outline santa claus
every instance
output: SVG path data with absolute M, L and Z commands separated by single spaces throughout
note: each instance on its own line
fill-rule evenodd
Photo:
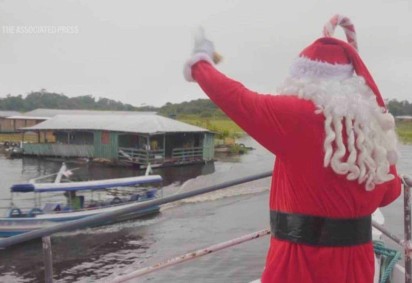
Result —
M 202 35 L 197 38 L 192 58 L 186 63 L 184 72 L 186 80 L 197 82 L 210 99 L 251 136 L 276 155 L 270 194 L 270 211 L 271 239 L 265 267 L 261 278 L 262 282 L 296 283 L 301 282 L 326 283 L 354 283 L 359 282 L 372 283 L 374 274 L 374 258 L 371 237 L 371 215 L 377 208 L 389 204 L 399 196 L 401 185 L 395 166 L 398 156 L 394 119 L 387 111 L 375 82 L 358 54 L 354 27 L 348 18 L 337 15 L 332 18 L 324 28 L 324 36 L 305 48 L 292 65 L 289 77 L 279 89 L 277 94 L 259 94 L 246 88 L 242 84 L 227 77 L 215 69 L 214 65 L 219 59 L 215 52 L 213 44 Z M 332 37 L 334 29 L 337 25 L 344 27 L 348 39 L 348 43 Z

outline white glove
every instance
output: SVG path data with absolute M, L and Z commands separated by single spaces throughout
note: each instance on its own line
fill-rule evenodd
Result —
M 222 58 L 215 50 L 213 42 L 212 42 L 206 38 L 204 30 L 200 27 L 195 35 L 195 41 L 194 48 L 192 53 L 192 57 L 186 63 L 184 67 L 184 76 L 186 80 L 192 82 L 194 80 L 191 74 L 191 67 L 196 63 L 203 60 L 208 62 L 212 64 L 214 63 L 216 64 L 220 62 Z
M 194 44 L 193 55 L 197 54 L 198 53 L 203 53 L 207 54 L 212 60 L 215 50 L 213 42 L 212 42 L 205 37 L 205 33 L 203 28 L 199 27 L 194 39 L 195 43 Z

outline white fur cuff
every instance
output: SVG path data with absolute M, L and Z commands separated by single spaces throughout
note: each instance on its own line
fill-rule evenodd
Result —
M 332 64 L 324 62 L 316 61 L 304 57 L 300 57 L 295 59 L 290 68 L 290 73 L 293 78 L 307 78 L 330 79 L 335 79 L 339 80 L 346 79 L 352 76 L 353 72 L 353 68 L 351 64 L 344 65 L 336 64 Z
M 212 60 L 208 54 L 204 53 L 196 53 L 185 63 L 184 68 L 184 77 L 187 81 L 192 82 L 194 82 L 195 81 L 193 77 L 192 76 L 192 71 L 191 69 L 193 65 L 200 61 L 206 61 L 213 65 L 214 64 Z

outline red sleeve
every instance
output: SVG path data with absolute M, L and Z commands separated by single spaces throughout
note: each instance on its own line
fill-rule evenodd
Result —
M 402 184 L 401 180 L 397 173 L 396 167 L 395 166 L 391 166 L 390 172 L 395 176 L 395 179 L 385 184 L 387 187 L 386 191 L 381 202 L 380 207 L 386 206 L 392 202 L 397 198 L 398 198 L 401 192 L 401 188 Z
M 296 131 L 299 125 L 298 120 L 299 103 L 296 102 L 297 98 L 293 96 L 277 95 L 264 95 L 251 91 L 238 82 L 227 77 L 215 69 L 212 65 L 205 61 L 200 61 L 192 66 L 192 75 L 203 90 L 217 106 L 221 109 L 246 132 L 274 154 L 281 154 L 288 145 L 288 137 L 292 131 Z

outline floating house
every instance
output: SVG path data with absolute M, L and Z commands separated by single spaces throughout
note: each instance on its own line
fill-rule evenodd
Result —
M 20 142 L 22 139 L 20 128 L 33 126 L 47 120 L 59 115 L 123 115 L 127 116 L 131 115 L 148 114 L 154 114 L 154 112 L 121 111 L 108 111 L 90 110 L 68 109 L 48 109 L 41 108 L 23 113 L 12 111 L 0 111 L 0 140 L 5 141 Z M 25 141 L 36 142 L 41 142 L 45 141 L 54 142 L 54 136 L 49 132 L 42 132 L 42 135 L 35 135 L 25 134 Z
M 27 133 L 36 133 L 39 137 L 49 132 L 53 133 L 54 141 L 50 143 L 47 139 L 37 143 L 24 143 L 23 148 L 24 155 L 67 157 L 82 157 L 106 160 L 116 164 L 126 164 L 146 167 L 149 163 L 153 166 L 175 165 L 211 161 L 214 156 L 214 134 L 208 130 L 154 114 L 122 115 L 112 113 L 108 115 L 58 115 L 34 126 L 22 128 L 23 136 Z

